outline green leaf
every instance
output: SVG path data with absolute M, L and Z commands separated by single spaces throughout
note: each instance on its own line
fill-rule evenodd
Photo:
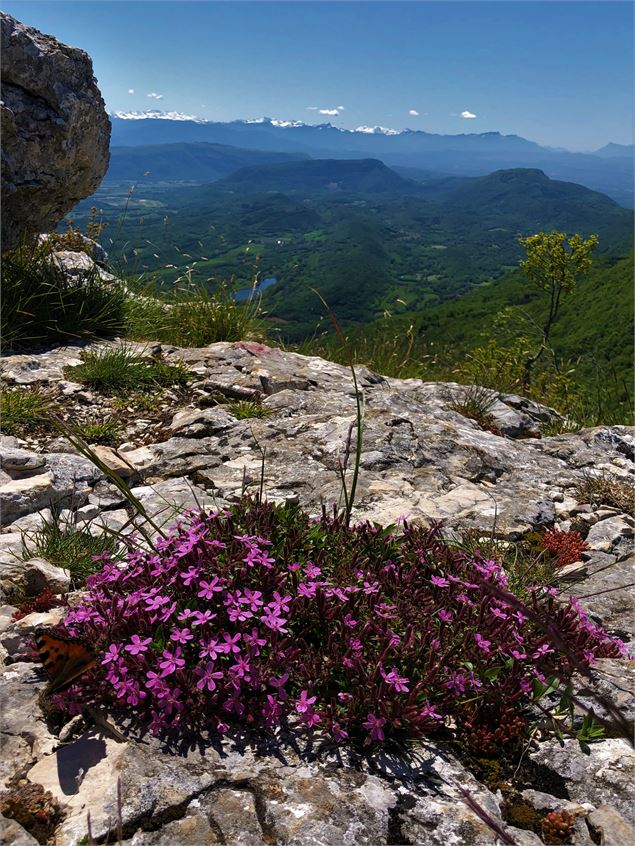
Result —
M 586 714 L 583 720 L 582 725 L 575 735 L 578 740 L 589 741 L 596 740 L 605 737 L 605 728 L 595 720 L 594 714 Z

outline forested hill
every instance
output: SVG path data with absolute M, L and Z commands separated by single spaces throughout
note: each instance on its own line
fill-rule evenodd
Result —
M 484 282 L 506 275 L 521 259 L 518 237 L 549 229 L 600 235 L 597 256 L 622 257 L 632 248 L 633 214 L 604 195 L 575 184 L 551 180 L 538 170 L 500 170 L 484 178 L 439 180 L 416 185 L 375 160 L 334 161 L 311 160 L 259 166 L 207 186 L 144 186 L 142 182 L 131 198 L 124 189 L 106 186 L 73 214 L 78 225 L 87 219 L 92 205 L 97 205 L 107 226 L 104 243 L 116 260 L 118 251 L 126 252 L 125 273 L 142 273 L 168 286 L 184 272 L 195 281 L 213 286 L 225 280 L 239 289 L 251 283 L 256 272 L 279 280 L 263 294 L 263 307 L 280 322 L 288 339 L 298 340 L 313 331 L 322 310 L 311 288 L 320 289 L 343 322 L 366 323 L 387 310 L 412 312 L 458 297 Z M 267 186 L 285 183 L 287 191 L 266 190 Z M 108 245 L 110 233 L 117 241 Z
M 319 159 L 258 166 L 246 167 L 221 180 L 217 186 L 219 190 L 239 190 L 243 192 L 277 191 L 285 193 L 344 192 L 366 194 L 382 193 L 399 195 L 410 194 L 424 195 L 424 188 L 416 182 L 399 175 L 380 161 L 375 159 L 348 160 L 334 159 Z

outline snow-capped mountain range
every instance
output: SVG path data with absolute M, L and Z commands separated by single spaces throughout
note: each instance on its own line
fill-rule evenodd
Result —
M 176 111 L 165 112 L 153 110 L 144 112 L 115 112 L 111 116 L 113 126 L 111 144 L 117 146 L 159 145 L 203 142 L 264 151 L 300 153 L 313 158 L 353 159 L 376 158 L 388 165 L 443 175 L 480 176 L 499 169 L 520 168 L 541 169 L 552 179 L 575 182 L 605 193 L 627 206 L 633 206 L 633 163 L 627 147 L 609 144 L 596 154 L 585 154 L 547 148 L 517 135 L 492 132 L 445 135 L 410 129 L 398 130 L 382 126 L 360 126 L 354 129 L 335 127 L 331 123 L 309 124 L 302 121 L 259 117 L 227 122 L 217 122 Z
M 309 126 L 316 129 L 327 128 L 347 133 L 381 134 L 390 136 L 413 132 L 411 129 L 397 130 L 381 126 L 360 126 L 354 129 L 348 129 L 336 127 L 329 123 L 313 125 L 297 120 L 291 120 L 275 119 L 267 117 L 259 117 L 228 122 L 234 124 L 259 125 L 267 124 L 273 127 L 284 128 L 295 128 Z M 120 111 L 112 112 L 111 116 L 121 120 L 132 120 L 155 119 L 178 121 L 187 121 L 204 124 L 214 122 L 194 115 L 173 111 L 166 112 L 158 110 L 149 110 L 144 112 L 134 111 L 130 112 Z

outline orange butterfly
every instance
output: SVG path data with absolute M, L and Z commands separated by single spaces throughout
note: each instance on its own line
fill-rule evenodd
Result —
M 96 656 L 92 649 L 80 638 L 67 636 L 50 630 L 40 629 L 35 632 L 35 643 L 38 650 L 40 659 L 49 678 L 48 692 L 50 693 L 64 688 L 81 675 L 96 665 Z

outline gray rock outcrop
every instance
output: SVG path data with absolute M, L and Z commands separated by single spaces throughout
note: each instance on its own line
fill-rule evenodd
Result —
M 39 233 L 53 230 L 59 221 L 78 201 L 94 192 L 105 174 L 109 160 L 110 122 L 94 76 L 90 57 L 81 50 L 67 45 L 2 13 L 0 17 L 1 26 L 2 124 L 2 250 L 15 246 L 22 237 L 31 238 Z
M 543 842 L 535 830 L 519 829 L 502 793 L 479 782 L 445 743 L 417 742 L 404 754 L 382 750 L 368 757 L 343 748 L 338 755 L 232 731 L 219 742 L 208 738 L 178 753 L 109 714 L 74 717 L 61 728 L 46 723 L 38 700 L 46 683 L 40 670 L 30 662 L 29 638 L 40 627 L 54 626 L 67 612 L 63 606 L 15 619 L 15 607 L 0 608 L 0 743 L 6 753 L 0 766 L 0 791 L 20 778 L 49 792 L 65 811 L 53 841 L 61 846 L 86 839 L 88 810 L 95 842 L 113 842 L 120 817 L 124 846 L 213 843 L 293 846 L 346 844 L 440 846 L 451 844 L 538 846 Z M 124 403 L 73 381 L 82 353 L 103 345 L 69 346 L 35 354 L 10 355 L 3 358 L 3 376 L 9 391 L 41 391 L 73 423 L 120 414 L 121 428 L 112 447 L 94 446 L 102 461 L 127 481 L 148 515 L 159 525 L 171 526 L 184 509 L 225 507 L 263 482 L 269 500 L 298 502 L 313 514 L 340 497 L 338 467 L 357 418 L 354 387 L 347 367 L 248 341 L 186 349 L 129 343 L 129 348 L 171 363 L 183 362 L 193 377 L 185 390 L 159 393 L 142 417 L 131 394 Z M 550 437 L 540 430 L 557 416 L 553 410 L 506 394 L 493 396 L 494 432 L 456 410 L 466 389 L 456 384 L 385 378 L 360 366 L 357 374 L 365 408 L 361 469 L 353 518 L 391 523 L 401 515 L 425 523 L 442 518 L 448 533 L 470 529 L 508 544 L 541 526 L 578 527 L 589 545 L 573 568 L 577 577 L 562 590 L 578 595 L 593 620 L 633 645 L 632 515 L 584 499 L 579 485 L 595 473 L 630 484 L 635 476 L 632 458 L 635 431 L 625 426 L 591 428 Z M 127 534 L 133 530 L 135 518 L 119 488 L 53 430 L 0 437 L 0 581 L 11 602 L 15 584 L 37 587 L 41 576 L 52 582 L 63 575 L 34 562 L 33 533 L 57 510 L 62 525 Z M 635 775 L 635 755 L 627 741 L 615 736 L 589 746 L 570 737 L 562 744 L 549 730 L 525 752 L 535 776 L 521 799 L 539 822 L 548 812 L 566 810 L 574 819 L 572 846 L 629 842 L 635 820 L 628 794 Z M 635 712 L 634 660 L 604 659 L 576 687 L 579 705 L 602 717 L 601 702 L 610 699 L 629 721 Z M 11 820 L 3 822 L 14 842 L 30 843 L 29 836 Z M 241 418 L 236 402 L 250 399 L 260 416 Z

